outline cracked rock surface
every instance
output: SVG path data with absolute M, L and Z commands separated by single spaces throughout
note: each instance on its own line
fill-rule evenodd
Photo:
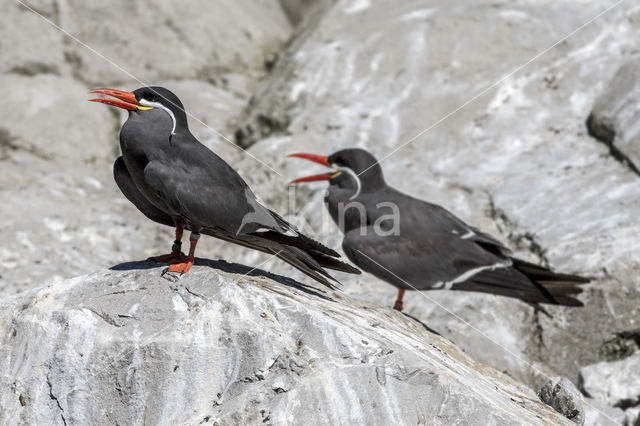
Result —
M 639 348 L 640 302 L 640 189 L 637 166 L 637 77 L 640 6 L 627 0 L 575 31 L 612 5 L 612 1 L 437 1 L 373 2 L 366 0 L 317 1 L 299 0 L 224 1 L 187 8 L 165 0 L 144 6 L 122 1 L 99 5 L 76 1 L 44 0 L 27 3 L 39 13 L 112 59 L 122 70 L 91 53 L 15 2 L 3 10 L 7 25 L 0 26 L 1 76 L 4 103 L 0 104 L 0 198 L 0 294 L 2 298 L 51 282 L 166 252 L 173 238 L 172 231 L 149 222 L 120 194 L 111 176 L 111 165 L 118 154 L 117 133 L 124 116 L 104 106 L 88 104 L 86 90 L 104 86 L 132 90 L 142 82 L 170 87 L 184 102 L 194 134 L 236 168 L 266 204 L 327 245 L 339 250 L 341 237 L 322 206 L 322 184 L 286 190 L 288 180 L 317 171 L 308 164 L 283 158 L 286 153 L 305 151 L 324 154 L 349 146 L 366 147 L 380 159 L 399 149 L 381 163 L 390 184 L 410 194 L 441 205 L 511 246 L 518 256 L 564 271 L 595 277 L 582 296 L 584 309 L 549 308 L 550 319 L 517 301 L 486 295 L 441 292 L 409 293 L 405 298 L 405 311 L 456 344 L 469 356 L 536 389 L 558 374 L 576 383 L 582 367 L 626 360 Z M 277 260 L 223 242 L 202 238 L 197 255 L 257 266 L 308 283 L 308 279 Z M 337 274 L 348 297 L 388 307 L 393 303 L 396 289 L 367 274 L 357 277 Z M 638 406 L 609 407 L 606 381 L 598 381 L 591 400 L 611 413 L 607 418 L 587 405 L 585 424 L 628 423 L 637 417 Z M 105 314 L 97 305 L 91 315 L 121 325 L 125 319 Z M 248 148 L 249 156 L 237 150 L 225 138 Z M 285 390 L 285 380 L 272 385 Z M 30 403 L 24 394 L 19 403 Z
M 538 393 L 541 400 L 578 425 L 582 426 L 585 422 L 584 407 L 584 401 L 581 393 L 571 381 L 563 377 L 555 377 L 546 383 Z
M 283 158 L 283 154 L 295 152 L 329 153 L 347 146 L 365 147 L 383 160 L 381 164 L 389 184 L 416 197 L 443 205 L 468 222 L 502 239 L 521 257 L 565 271 L 594 277 L 581 297 L 586 306 L 580 309 L 549 307 L 550 319 L 517 301 L 493 296 L 439 292 L 409 293 L 405 298 L 405 310 L 455 342 L 476 359 L 504 371 L 537 389 L 556 374 L 577 383 L 580 367 L 627 354 L 616 351 L 611 342 L 637 329 L 640 312 L 640 225 L 640 182 L 636 173 L 610 153 L 609 148 L 588 134 L 587 118 L 619 67 L 636 57 L 640 25 L 640 6 L 622 3 L 564 41 L 563 37 L 610 6 L 610 2 L 452 2 L 384 3 L 344 1 L 327 8 L 318 23 L 286 48 L 269 78 L 260 85 L 243 127 L 257 130 L 265 121 L 281 123 L 275 132 L 264 131 L 249 150 L 285 176 L 253 179 L 254 189 L 278 210 L 302 214 L 298 222 L 337 247 L 342 239 L 322 206 L 324 184 L 308 185 L 285 198 L 278 190 L 286 180 L 320 171 L 302 161 Z M 354 297 L 390 306 L 395 298 L 395 289 L 365 274 L 356 278 L 345 278 L 347 292 Z M 522 68 L 529 60 L 560 39 L 561 43 Z
M 465 424 L 572 424 L 538 399 L 534 392 L 500 372 L 473 361 L 450 342 L 427 331 L 422 324 L 391 309 L 356 301 L 340 293 L 326 294 L 292 280 L 234 264 L 199 260 L 190 273 L 175 283 L 161 278 L 161 269 L 146 262 L 128 263 L 5 299 L 0 306 L 0 417 L 24 424 L 90 424 L 98 422 L 116 424 L 343 424 L 453 424 L 465 418 Z
M 605 402 L 610 405 L 619 407 L 624 409 L 640 405 L 640 350 L 633 354 L 633 355 L 618 361 L 608 362 L 604 361 L 596 364 L 583 367 L 580 371 L 580 386 L 586 395 Z

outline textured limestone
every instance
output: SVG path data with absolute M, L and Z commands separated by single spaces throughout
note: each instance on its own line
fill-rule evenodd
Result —
M 452 424 L 463 420 L 467 424 L 571 424 L 537 398 L 531 390 L 500 373 L 471 360 L 447 340 L 427 332 L 422 324 L 395 311 L 353 300 L 340 293 L 327 294 L 294 281 L 225 262 L 200 261 L 188 275 L 175 282 L 161 278 L 161 269 L 145 262 L 117 265 L 113 271 L 102 271 L 5 299 L 0 305 L 0 418 L 31 424 L 89 424 L 97 422 L 124 424 L 261 424 Z
M 602 402 L 589 398 L 585 398 L 585 426 L 604 426 L 602 425 L 611 426 L 622 425 L 629 426 L 625 424 L 625 412 L 619 408 L 609 406 Z
M 640 350 L 633 354 L 633 355 L 618 361 L 608 362 L 602 362 L 592 365 L 582 367 L 580 371 L 580 387 L 586 395 L 604 402 L 610 405 L 625 408 L 640 405 Z
M 286 181 L 312 171 L 307 163 L 282 159 L 285 153 L 300 151 L 324 153 L 348 146 L 364 146 L 381 158 L 415 137 L 414 141 L 382 162 L 390 184 L 417 196 L 443 205 L 470 222 L 498 236 L 523 256 L 563 270 L 595 276 L 583 297 L 584 309 L 550 308 L 553 320 L 537 314 L 520 302 L 484 295 L 437 292 L 407 295 L 405 310 L 455 342 L 476 360 L 504 371 L 536 389 L 558 373 L 576 382 L 581 366 L 619 359 L 637 348 L 640 241 L 640 190 L 637 174 L 587 131 L 586 118 L 604 115 L 617 125 L 614 143 L 626 158 L 633 158 L 636 84 L 619 84 L 615 74 L 626 63 L 636 63 L 640 6 L 624 1 L 544 54 L 536 56 L 610 6 L 611 1 L 423 1 L 399 2 L 282 0 L 282 10 L 276 1 L 226 1 L 186 8 L 173 2 L 89 4 L 85 2 L 37 0 L 28 4 L 144 81 L 172 88 L 185 102 L 195 134 L 237 168 L 268 205 L 296 220 L 311 234 L 337 249 L 341 238 L 322 206 L 322 186 L 306 186 L 291 194 L 285 190 Z M 119 193 L 111 177 L 111 165 L 117 154 L 117 129 L 123 117 L 103 106 L 86 103 L 86 91 L 96 85 L 132 89 L 141 84 L 71 40 L 16 3 L 3 9 L 5 19 L 0 29 L 0 79 L 3 89 L 0 130 L 0 216 L 0 297 L 127 260 L 142 259 L 168 250 L 172 231 L 147 222 Z M 366 274 L 356 278 L 338 275 L 350 297 L 390 307 L 396 290 Z M 197 254 L 259 266 L 266 256 L 203 237 Z M 280 261 L 268 261 L 261 267 L 308 282 Z M 234 134 L 262 164 L 231 146 L 219 134 L 231 139 Z M 634 77 L 635 67 L 627 64 L 625 72 Z
M 551 308 L 552 319 L 537 314 L 520 302 L 488 296 L 433 293 L 407 295 L 406 310 L 459 344 L 476 359 L 503 370 L 538 388 L 553 375 L 561 374 L 576 382 L 580 366 L 600 361 L 604 345 L 617 334 L 637 329 L 640 287 L 638 270 L 640 191 L 637 174 L 608 153 L 609 148 L 589 135 L 585 124 L 595 102 L 619 67 L 633 57 L 640 26 L 638 5 L 622 3 L 539 57 L 535 56 L 610 6 L 610 2 L 521 2 L 387 3 L 342 1 L 327 9 L 320 23 L 290 45 L 267 80 L 260 86 L 244 125 L 259 140 L 249 151 L 270 163 L 284 178 L 273 174 L 253 181 L 256 193 L 273 195 L 265 201 L 283 212 L 292 198 L 297 202 L 294 209 L 321 239 L 338 245 L 341 237 L 322 209 L 322 185 L 308 186 L 286 199 L 279 191 L 287 180 L 318 170 L 300 161 L 283 159 L 283 154 L 300 151 L 327 153 L 348 146 L 364 146 L 380 158 L 392 155 L 381 163 L 390 184 L 415 196 L 444 205 L 470 223 L 498 236 L 521 256 L 564 270 L 596 277 L 581 298 L 587 306 L 582 309 Z M 352 296 L 390 306 L 395 290 L 367 275 L 348 281 L 346 289 Z M 247 169 L 253 160 L 246 158 L 240 169 Z M 468 324 L 472 325 L 498 344 L 492 343 Z M 455 320 L 447 310 L 466 321 Z
M 563 377 L 555 377 L 545 384 L 538 393 L 541 400 L 578 425 L 583 425 L 585 421 L 585 416 L 584 401 L 582 396 L 576 386 L 567 379 Z
M 633 407 L 635 408 L 630 408 L 626 410 L 625 411 L 625 426 L 640 426 L 640 407 Z
M 612 152 L 619 160 L 627 163 L 638 172 L 640 171 L 640 59 L 634 59 L 626 63 L 618 70 L 596 102 L 588 121 L 589 129 L 593 135 L 611 147 Z

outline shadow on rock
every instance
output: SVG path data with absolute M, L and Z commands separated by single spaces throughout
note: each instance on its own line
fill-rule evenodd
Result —
M 301 283 L 293 279 L 284 276 L 273 274 L 263 270 L 236 263 L 230 263 L 223 260 L 214 260 L 199 258 L 195 258 L 194 265 L 207 267 L 224 272 L 246 276 L 267 278 L 289 287 L 294 288 L 310 295 L 316 296 L 328 301 L 336 302 L 335 300 L 327 296 L 325 292 L 312 286 Z M 134 261 L 126 262 L 112 266 L 110 270 L 122 271 L 133 270 L 144 270 L 157 268 L 167 264 L 146 260 Z M 175 280 L 179 279 L 179 276 L 175 276 Z
M 401 312 L 403 315 L 417 322 L 423 326 L 428 332 L 435 334 L 441 337 L 443 336 L 440 333 L 433 329 L 428 326 L 418 319 L 404 312 Z

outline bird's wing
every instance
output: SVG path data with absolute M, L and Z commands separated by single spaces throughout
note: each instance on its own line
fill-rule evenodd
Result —
M 438 205 L 419 200 L 413 199 L 413 202 L 405 203 L 402 216 L 412 223 L 424 223 L 428 228 L 429 234 L 440 233 L 445 234 L 449 234 L 457 238 L 473 242 L 486 250 L 499 256 L 505 256 L 511 254 L 511 250 L 494 237 L 466 223 L 443 207 Z
M 213 229 L 222 230 L 238 237 L 242 235 L 259 235 L 266 240 L 271 240 L 285 244 L 326 257 L 341 257 L 338 253 L 299 232 L 295 227 L 260 203 L 243 179 L 220 158 L 214 167 L 191 167 L 178 162 L 167 163 L 162 161 L 150 161 L 145 169 L 145 179 L 148 185 L 174 210 L 176 215 L 205 229 Z M 341 262 L 333 262 L 334 269 L 357 273 L 357 269 L 349 267 Z M 329 268 L 331 261 L 323 262 Z
M 511 264 L 509 257 L 496 256 L 469 240 L 465 240 L 452 235 L 440 234 L 426 235 L 417 229 L 411 233 L 396 235 L 378 235 L 374 227 L 370 226 L 364 229 L 357 229 L 347 232 L 343 241 L 343 249 L 350 260 L 360 268 L 399 287 L 421 289 L 452 288 L 455 284 L 466 281 L 475 274 L 483 270 L 507 267 Z
M 329 275 L 322 266 L 354 273 L 360 272 L 356 269 L 336 260 L 328 261 L 331 256 L 340 257 L 337 253 L 303 235 L 281 218 L 259 203 L 254 195 L 241 177 L 221 160 L 215 167 L 194 167 L 182 162 L 154 160 L 149 162 L 145 168 L 145 181 L 162 200 L 173 210 L 175 215 L 183 218 L 186 222 L 201 228 L 203 232 L 231 242 L 273 254 L 290 264 L 329 288 L 334 288 Z
M 399 227 L 385 226 L 387 232 L 397 228 L 398 232 L 386 235 L 376 232 L 376 223 L 388 212 L 383 209 L 367 209 L 368 222 L 373 225 L 364 229 L 365 236 L 360 228 L 346 233 L 343 243 L 343 248 L 351 260 L 363 269 L 403 287 L 415 286 L 420 289 L 437 288 L 450 288 L 481 271 L 511 266 L 508 248 L 496 239 L 472 226 L 468 225 L 443 207 L 414 198 L 394 190 L 383 195 L 383 199 L 392 201 L 397 207 L 398 217 L 392 219 L 388 214 L 384 216 L 390 221 L 397 221 Z M 378 205 L 377 200 L 364 200 L 367 205 Z M 357 262 L 352 256 L 358 258 Z
M 162 211 L 148 201 L 144 195 L 139 190 L 133 181 L 122 156 L 116 159 L 113 169 L 114 178 L 118 187 L 128 200 L 138 208 L 146 217 L 155 222 L 169 226 L 175 226 L 173 219 L 170 215 Z
M 248 186 L 236 172 L 220 159 L 220 163 L 194 166 L 198 162 L 152 160 L 146 166 L 144 172 L 145 180 L 159 198 L 165 201 L 175 216 L 181 217 L 187 222 L 202 228 L 219 228 L 231 233 L 249 233 L 264 229 L 277 229 L 283 231 L 278 222 L 266 208 L 259 203 Z
M 400 200 L 402 206 L 400 220 L 404 221 L 399 235 L 379 236 L 373 227 L 364 228 L 365 236 L 359 228 L 346 234 L 342 245 L 346 254 L 357 266 L 399 287 L 423 290 L 430 289 L 446 289 L 482 292 L 517 298 L 529 303 L 547 303 L 580 306 L 581 302 L 572 296 L 582 291 L 576 286 L 589 281 L 583 277 L 565 274 L 557 274 L 546 268 L 531 264 L 510 256 L 510 251 L 496 239 L 468 225 L 440 206 L 422 202 L 407 204 Z

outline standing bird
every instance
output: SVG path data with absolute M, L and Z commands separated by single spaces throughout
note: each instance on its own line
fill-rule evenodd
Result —
M 356 266 L 399 288 L 394 308 L 402 311 L 404 290 L 448 289 L 481 292 L 518 298 L 544 311 L 537 303 L 573 306 L 584 306 L 573 296 L 583 291 L 577 285 L 589 282 L 589 279 L 574 275 L 555 273 L 548 269 L 511 256 L 511 251 L 493 237 L 467 224 L 442 207 L 406 195 L 386 184 L 380 165 L 370 153 L 361 149 L 345 149 L 328 156 L 300 153 L 288 156 L 306 159 L 335 169 L 332 173 L 303 177 L 290 182 L 292 183 L 329 180 L 329 188 L 325 198 L 325 203 L 332 217 L 344 234 L 342 246 L 346 255 Z
M 201 233 L 277 256 L 329 288 L 335 288 L 327 278 L 333 279 L 323 268 L 328 268 L 351 273 L 360 273 L 357 269 L 338 260 L 339 254 L 302 234 L 278 215 L 260 204 L 246 183 L 228 164 L 198 141 L 189 131 L 186 114 L 180 100 L 170 91 L 161 87 L 144 87 L 131 92 L 109 89 L 97 89 L 90 92 L 112 96 L 117 99 L 101 98 L 90 100 L 129 110 L 129 115 L 120 132 L 121 155 L 114 164 L 114 177 L 123 194 L 148 218 L 158 223 L 176 228 L 176 237 L 170 254 L 151 258 L 156 261 L 170 262 L 169 271 L 183 274 L 189 271 L 194 262 L 195 249 Z M 185 260 L 181 251 L 181 242 L 184 229 L 190 230 L 190 250 Z

